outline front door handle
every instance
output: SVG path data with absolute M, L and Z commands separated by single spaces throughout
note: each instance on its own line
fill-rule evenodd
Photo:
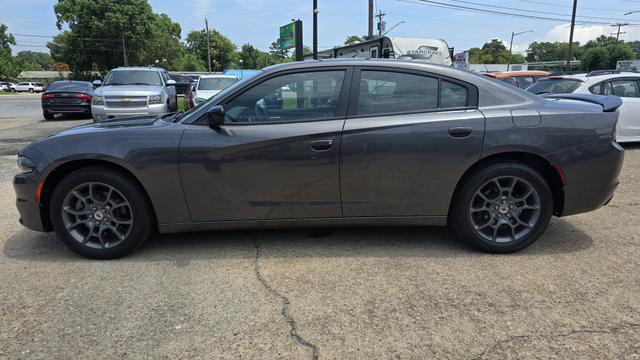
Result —
M 315 151 L 327 151 L 331 149 L 333 143 L 333 139 L 327 139 L 325 140 L 319 140 L 311 141 L 311 149 Z
M 461 137 L 459 138 L 467 137 L 472 133 L 472 129 L 469 127 L 453 127 L 448 129 L 449 134 L 453 137 Z

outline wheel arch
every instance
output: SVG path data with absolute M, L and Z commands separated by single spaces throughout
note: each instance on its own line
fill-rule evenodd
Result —
M 456 200 L 456 196 L 460 193 L 460 188 L 472 174 L 479 169 L 489 164 L 504 161 L 516 161 L 532 167 L 541 174 L 549 186 L 551 190 L 553 198 L 553 215 L 561 215 L 564 207 L 564 183 L 562 170 L 548 160 L 541 156 L 530 152 L 508 151 L 510 152 L 502 152 L 489 155 L 480 159 L 467 169 L 456 185 L 449 207 L 449 211 L 451 211 Z
M 146 189 L 137 177 L 130 170 L 123 166 L 112 161 L 101 159 L 80 159 L 76 160 L 71 160 L 58 165 L 48 173 L 44 181 L 42 189 L 40 205 L 40 217 L 45 231 L 53 231 L 52 221 L 49 217 L 49 207 L 52 194 L 58 183 L 67 175 L 77 170 L 88 167 L 100 167 L 119 172 L 133 181 L 143 190 L 142 192 L 151 207 L 153 219 L 157 224 L 157 218 L 155 209 Z

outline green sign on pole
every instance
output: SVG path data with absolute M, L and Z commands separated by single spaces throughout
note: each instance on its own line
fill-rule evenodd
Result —
M 295 38 L 295 23 L 293 22 L 286 25 L 280 27 L 279 45 L 281 49 L 288 49 L 296 47 Z

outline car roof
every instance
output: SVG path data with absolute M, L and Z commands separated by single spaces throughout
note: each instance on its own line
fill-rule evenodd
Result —
M 231 78 L 236 79 L 238 78 L 234 75 L 228 74 L 205 74 L 203 75 L 199 75 L 200 79 L 205 78 Z
M 489 73 L 485 74 L 485 75 L 498 78 L 508 78 L 518 76 L 546 76 L 550 74 L 549 72 L 544 71 L 540 71 L 534 70 L 530 71 L 526 70 L 528 71 L 511 71 L 505 72 Z
M 155 67 L 120 67 L 110 70 L 113 71 L 117 71 L 136 70 L 157 71 L 164 71 L 164 69 Z

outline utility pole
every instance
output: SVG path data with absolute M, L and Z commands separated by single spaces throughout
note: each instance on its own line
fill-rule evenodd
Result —
M 511 62 L 512 58 L 512 48 L 514 36 L 515 36 L 530 32 L 533 32 L 533 30 L 529 30 L 525 31 L 516 33 L 514 32 L 511 33 L 511 37 L 509 51 L 509 58 L 507 67 L 507 71 L 511 70 L 510 69 Z
M 571 71 L 571 61 L 572 53 L 573 37 L 574 33 L 575 23 L 577 4 L 577 0 L 574 0 L 573 3 L 572 18 L 570 30 L 570 35 L 567 54 L 566 63 L 566 71 L 569 72 Z
M 318 11 L 317 4 L 317 0 L 313 0 L 313 59 L 316 60 L 318 59 L 318 36 L 317 19 Z
M 617 32 L 611 33 L 611 35 L 616 35 L 616 40 L 619 41 L 619 38 L 621 34 L 625 34 L 627 32 L 621 32 L 621 27 L 630 25 L 628 24 L 630 23 L 618 23 L 610 25 L 613 27 L 618 27 Z
M 374 0 L 369 0 L 368 3 L 368 34 L 367 38 L 369 39 L 373 37 L 373 22 L 374 14 Z
M 211 63 L 210 44 L 210 36 L 209 31 L 207 18 L 205 18 L 205 24 L 207 39 L 207 47 L 208 67 L 208 72 L 210 73 L 212 72 L 211 67 Z
M 126 51 L 125 41 L 124 36 L 124 32 L 122 32 L 122 40 L 123 54 L 124 66 L 127 67 L 128 65 L 128 61 Z
M 380 10 L 376 16 L 378 19 L 378 25 L 377 23 L 378 31 L 378 35 L 381 36 L 382 36 L 384 24 L 383 19 L 386 14 L 381 11 Z

